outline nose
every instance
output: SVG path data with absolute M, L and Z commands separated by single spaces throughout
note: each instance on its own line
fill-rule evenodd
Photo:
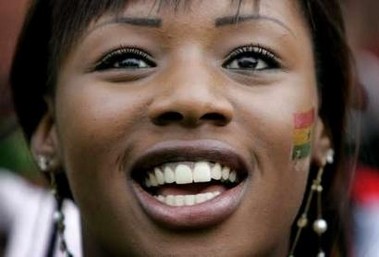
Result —
M 190 65 L 180 65 L 168 72 L 162 84 L 161 90 L 155 94 L 154 99 L 150 105 L 149 112 L 149 117 L 155 125 L 178 125 L 186 127 L 196 127 L 205 124 L 210 124 L 216 126 L 225 126 L 233 119 L 233 107 L 231 103 L 227 98 L 224 87 L 219 79 L 206 68 L 195 64 Z

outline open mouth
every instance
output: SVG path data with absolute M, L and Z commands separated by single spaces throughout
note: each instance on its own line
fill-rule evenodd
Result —
M 224 192 L 236 186 L 243 178 L 234 170 L 228 166 L 221 165 L 221 164 L 208 161 L 182 161 L 180 162 L 171 162 L 155 167 L 151 170 L 142 176 L 137 177 L 136 179 L 143 189 L 162 203 L 171 206 L 191 206 L 209 201 L 215 198 Z
M 196 228 L 214 225 L 224 220 L 237 210 L 243 198 L 249 173 L 246 159 L 237 154 L 234 148 L 229 145 L 219 141 L 211 140 L 181 141 L 177 140 L 156 144 L 149 149 L 134 162 L 131 168 L 132 189 L 144 213 L 153 220 L 172 228 Z

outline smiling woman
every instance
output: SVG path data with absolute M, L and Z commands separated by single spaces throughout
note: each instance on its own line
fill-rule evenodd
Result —
M 347 256 L 344 199 L 350 172 L 343 170 L 342 146 L 344 122 L 350 83 L 349 53 L 345 40 L 338 1 L 253 0 L 239 1 L 168 1 L 34 1 L 21 37 L 12 72 L 12 83 L 16 109 L 34 155 L 42 170 L 49 174 L 59 196 L 72 198 L 79 207 L 82 223 L 84 256 L 315 256 Z M 65 244 L 62 212 L 58 210 L 58 231 L 63 251 L 69 252 Z

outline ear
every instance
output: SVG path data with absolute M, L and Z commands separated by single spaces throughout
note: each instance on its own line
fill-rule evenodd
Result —
M 322 118 L 318 117 L 314 128 L 314 137 L 312 155 L 312 160 L 316 165 L 320 167 L 325 165 L 328 151 L 332 148 L 332 142 L 330 134 L 328 132 L 324 123 L 321 119 Z
M 31 138 L 31 148 L 34 158 L 37 160 L 39 156 L 48 157 L 51 163 L 50 168 L 51 171 L 56 171 L 60 164 L 59 142 L 57 134 L 55 121 L 54 116 L 52 101 L 51 99 L 46 99 L 47 105 L 48 106 L 47 111 L 43 116 L 40 121 L 38 125 Z

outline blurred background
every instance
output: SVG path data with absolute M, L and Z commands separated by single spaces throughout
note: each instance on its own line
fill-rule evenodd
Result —
M 345 0 L 344 12 L 346 20 L 346 26 L 350 43 L 352 47 L 357 71 L 354 103 L 351 110 L 350 131 L 352 136 L 351 145 L 359 144 L 360 148 L 356 176 L 352 188 L 352 205 L 354 209 L 353 233 L 354 249 L 357 257 L 379 257 L 379 112 L 379 0 Z M 12 57 L 17 38 L 27 7 L 27 0 L 0 0 L 0 174 L 9 171 L 20 176 L 33 184 L 45 186 L 46 182 L 37 171 L 33 160 L 27 148 L 20 129 L 17 125 L 17 120 L 13 112 L 9 90 L 8 77 Z M 0 257 L 2 252 L 1 226 L 0 228 Z
M 346 26 L 355 61 L 357 71 L 356 86 L 354 94 L 355 98 L 355 106 L 351 111 L 351 116 L 349 128 L 353 135 L 351 143 L 359 146 L 358 160 L 355 177 L 352 185 L 351 202 L 353 210 L 352 231 L 352 249 L 356 257 L 379 257 L 379 139 L 379 0 L 346 0 L 345 14 Z
M 29 153 L 26 149 L 25 143 L 20 130 L 17 125 L 17 120 L 13 112 L 8 82 L 8 76 L 14 49 L 17 41 L 18 33 L 21 28 L 27 5 L 28 0 L 0 0 L 0 168 L 9 170 L 17 173 L 21 175 L 34 183 L 41 183 L 42 181 L 36 170 L 33 162 Z

